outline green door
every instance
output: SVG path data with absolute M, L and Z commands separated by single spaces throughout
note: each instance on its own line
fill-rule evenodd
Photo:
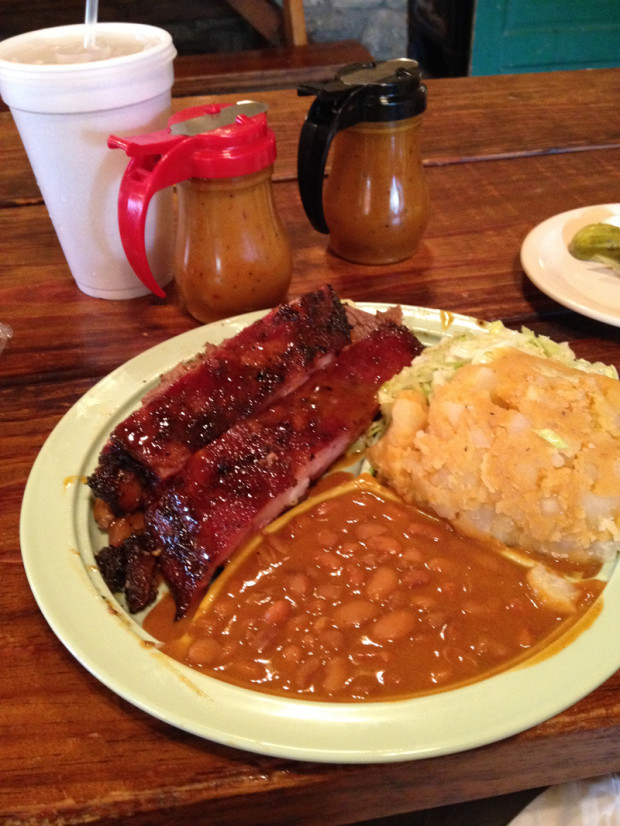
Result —
M 475 11 L 471 55 L 471 75 L 505 74 L 570 69 L 613 67 L 620 66 L 620 0 L 477 0 Z

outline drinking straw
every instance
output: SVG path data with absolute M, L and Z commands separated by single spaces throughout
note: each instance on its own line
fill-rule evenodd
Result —
M 98 14 L 98 0 L 86 0 L 85 22 L 84 47 L 85 49 L 89 49 L 93 47 L 95 43 L 97 18 Z

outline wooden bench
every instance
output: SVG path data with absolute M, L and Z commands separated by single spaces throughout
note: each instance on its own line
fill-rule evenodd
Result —
M 227 0 L 228 4 L 250 24 L 270 44 L 268 48 L 231 53 L 217 53 L 179 56 L 175 62 L 175 78 L 174 95 L 185 95 L 285 88 L 308 82 L 321 82 L 332 78 L 337 68 L 348 63 L 371 61 L 373 56 L 362 44 L 352 40 L 327 43 L 309 43 L 307 33 L 303 0 L 283 0 L 281 7 L 270 0 Z
M 372 55 L 363 45 L 355 41 L 342 41 L 335 43 L 309 43 L 301 46 L 279 47 L 225 54 L 183 55 L 175 59 L 175 79 L 173 95 L 180 96 L 293 87 L 301 83 L 322 82 L 331 79 L 339 67 L 348 63 L 372 61 Z

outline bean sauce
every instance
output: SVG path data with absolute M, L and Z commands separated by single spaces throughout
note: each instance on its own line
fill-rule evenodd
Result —
M 190 666 L 228 682 L 269 693 L 316 700 L 345 701 L 389 700 L 443 690 L 491 675 L 533 654 L 573 625 L 598 596 L 603 586 L 596 580 L 582 581 L 579 609 L 568 617 L 537 600 L 525 581 L 527 568 L 499 552 L 499 545 L 463 538 L 443 520 L 403 503 L 367 476 L 319 494 L 270 526 L 231 561 L 179 638 L 164 645 L 163 650 Z

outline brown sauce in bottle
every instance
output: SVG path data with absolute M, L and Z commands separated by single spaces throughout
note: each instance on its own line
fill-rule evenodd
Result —
M 350 261 L 367 264 L 385 264 L 403 260 L 411 256 L 418 248 L 429 219 L 429 195 L 420 157 L 419 138 L 422 115 L 400 121 L 384 123 L 360 123 L 336 134 L 332 144 L 332 172 L 325 182 L 323 200 L 326 221 L 329 227 L 331 248 L 338 255 Z
M 291 248 L 274 206 L 270 167 L 257 172 L 233 178 L 185 181 L 178 185 L 179 222 L 177 234 L 176 263 L 176 278 L 183 301 L 189 313 L 200 321 L 207 322 L 245 312 L 274 306 L 285 298 L 291 278 L 292 267 Z

